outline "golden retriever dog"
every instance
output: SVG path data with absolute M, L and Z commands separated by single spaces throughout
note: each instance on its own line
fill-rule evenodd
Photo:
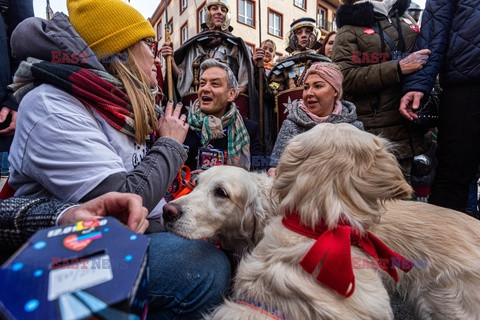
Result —
M 238 224 L 229 226 L 235 237 L 225 238 L 227 245 L 235 246 L 235 240 L 240 233 L 251 240 L 241 239 L 241 245 L 254 245 L 264 236 L 259 226 L 271 220 L 264 237 L 252 254 L 245 257 L 238 269 L 232 297 L 207 318 L 214 319 L 361 319 L 391 319 L 392 315 L 385 290 L 379 282 L 379 273 L 383 279 L 383 285 L 390 290 L 399 292 L 416 312 L 418 319 L 480 319 L 480 222 L 459 212 L 419 202 L 398 200 L 410 197 L 411 190 L 402 177 L 396 161 L 387 151 L 388 145 L 384 140 L 346 125 L 321 125 L 293 139 L 280 162 L 272 198 L 270 194 L 271 180 L 264 175 L 252 174 L 233 167 L 217 167 L 201 174 L 199 187 L 177 206 L 189 217 L 184 229 L 174 225 L 183 218 L 170 222 L 170 230 L 186 237 L 197 239 L 216 234 L 220 228 L 212 221 L 207 228 L 202 222 L 211 214 L 221 220 L 221 225 L 228 219 Z M 399 280 L 396 284 L 389 275 L 371 263 L 372 258 L 353 245 L 351 253 L 355 277 L 355 292 L 346 298 L 318 281 L 298 264 L 316 240 L 299 235 L 284 227 L 280 217 L 272 219 L 279 201 L 279 214 L 295 208 L 306 225 L 313 226 L 321 219 L 333 228 L 338 221 L 343 220 L 362 232 L 369 230 L 393 250 L 414 261 L 416 266 L 408 273 L 398 272 Z M 246 214 L 255 216 L 259 212 L 258 223 L 240 224 Z M 218 193 L 224 198 L 221 207 L 218 200 L 206 199 Z M 251 196 L 250 187 L 256 200 L 245 201 Z M 205 181 L 217 181 L 204 186 L 200 187 Z M 237 192 L 225 192 L 234 188 Z M 220 184 L 224 192 L 217 189 Z M 249 205 L 260 209 L 252 210 Z
M 189 239 L 197 239 L 208 238 L 215 242 L 219 242 L 222 248 L 232 254 L 238 260 L 247 252 L 252 250 L 263 236 L 263 230 L 268 221 L 276 214 L 276 202 L 270 199 L 270 191 L 273 180 L 269 178 L 266 174 L 249 172 L 241 168 L 232 166 L 216 166 L 205 171 L 198 176 L 195 189 L 189 194 L 171 202 L 164 206 L 164 223 L 167 230 Z
M 411 189 L 404 179 L 395 158 L 389 151 L 385 141 L 347 124 L 322 124 L 292 139 L 281 157 L 272 189 L 274 197 L 278 197 L 279 211 L 284 216 L 275 218 L 266 226 L 264 237 L 250 254 L 244 257 L 240 263 L 234 282 L 233 294 L 227 302 L 215 310 L 210 319 L 268 319 L 272 317 L 287 319 L 394 319 L 388 294 L 382 282 L 381 271 L 378 267 L 352 268 L 353 261 L 372 261 L 372 257 L 361 248 L 350 244 L 368 237 L 368 231 L 378 222 L 385 211 L 384 204 L 387 200 L 403 199 L 410 196 Z M 321 239 L 329 232 L 333 233 L 346 225 L 357 233 L 360 240 L 347 238 L 347 245 L 339 250 L 321 241 L 320 246 L 326 245 L 314 270 L 306 271 L 303 263 Z M 286 227 L 287 218 L 294 211 L 301 225 L 312 231 L 323 224 L 325 231 L 318 240 Z M 331 284 L 332 280 L 350 285 L 342 290 Z M 334 237 L 335 242 L 344 243 L 344 237 Z M 336 257 L 343 259 L 335 265 Z M 329 268 L 329 272 L 324 274 L 323 269 Z M 355 277 L 350 278 L 348 271 Z

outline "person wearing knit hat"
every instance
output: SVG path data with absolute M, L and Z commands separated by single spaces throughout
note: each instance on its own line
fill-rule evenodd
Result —
M 149 233 L 163 229 L 161 216 L 165 193 L 187 157 L 183 144 L 188 130 L 185 115 L 180 115 L 182 106 L 169 102 L 164 110 L 154 102 L 157 89 L 157 63 L 155 34 L 149 22 L 136 10 L 121 0 L 66 0 L 70 17 L 58 12 L 48 21 L 38 18 L 27 19 L 16 28 L 11 39 L 13 55 L 24 59 L 15 75 L 13 84 L 14 96 L 20 104 L 16 132 L 11 151 L 11 172 L 9 183 L 16 191 L 15 196 L 55 197 L 60 200 L 72 202 L 84 202 L 111 191 L 139 194 L 149 213 Z M 220 301 L 230 279 L 230 266 L 227 257 L 219 250 L 203 241 L 190 241 L 166 232 L 150 234 L 149 266 L 150 275 L 148 287 L 149 307 L 149 318 L 168 319 L 195 319 Z M 203 258 L 191 261 L 191 255 Z M 210 277 L 213 272 L 215 280 Z
M 316 62 L 307 70 L 303 87 L 302 100 L 294 100 L 288 108 L 289 112 L 287 118 L 283 123 L 273 149 L 270 161 L 270 168 L 268 172 L 270 176 L 274 176 L 277 164 L 286 146 L 290 139 L 299 134 L 307 131 L 319 124 L 324 123 L 350 123 L 363 131 L 363 124 L 357 120 L 356 110 L 355 105 L 347 101 L 341 100 L 342 92 L 343 75 L 338 66 L 332 63 L 326 62 Z
M 272 110 L 269 117 L 276 119 L 276 132 L 281 128 L 281 124 L 289 110 L 285 109 L 283 101 L 299 99 L 302 94 L 302 84 L 305 78 L 306 71 L 313 63 L 321 61 L 330 62 L 331 60 L 325 56 L 317 53 L 315 49 L 319 47 L 320 43 L 317 40 L 319 32 L 314 19 L 307 17 L 303 17 L 292 22 L 287 39 L 289 44 L 285 50 L 291 54 L 287 58 L 280 61 L 275 64 L 267 77 L 268 93 L 271 97 L 270 100 L 275 101 L 277 111 L 274 115 Z
M 152 26 L 139 12 L 123 1 L 113 0 L 67 0 L 67 6 L 71 24 L 94 52 L 99 52 L 103 55 L 111 55 L 119 52 L 133 45 L 143 39 L 151 38 L 155 38 L 155 32 Z
M 341 99 L 342 95 L 342 91 L 343 75 L 339 67 L 333 63 L 323 62 L 317 62 L 312 65 L 307 71 L 305 79 L 312 74 L 316 74 L 330 85 L 334 89 L 336 94 L 335 96 L 337 100 Z

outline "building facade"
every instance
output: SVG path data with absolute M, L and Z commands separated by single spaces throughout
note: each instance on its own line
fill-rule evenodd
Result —
M 290 25 L 294 20 L 304 16 L 316 19 L 319 28 L 323 37 L 330 31 L 335 29 L 334 21 L 336 9 L 340 4 L 338 0 L 229 0 L 231 24 L 233 28 L 233 34 L 242 38 L 253 51 L 259 44 L 260 40 L 271 39 L 277 44 L 277 57 L 288 53 L 284 50 L 287 46 L 286 40 Z M 165 41 L 165 1 L 168 1 L 168 18 L 171 29 L 171 39 L 175 49 L 201 30 L 201 25 L 204 21 L 205 0 L 161 0 L 150 20 L 157 34 L 160 47 Z

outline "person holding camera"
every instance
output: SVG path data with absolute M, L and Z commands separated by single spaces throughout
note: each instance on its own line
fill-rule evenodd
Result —
M 358 118 L 364 125 L 365 131 L 388 138 L 395 144 L 395 153 L 406 179 L 410 182 L 410 174 L 413 157 L 427 151 L 430 145 L 424 131 L 408 125 L 398 111 L 402 85 L 405 75 L 421 70 L 429 55 L 429 50 L 422 50 L 413 52 L 413 46 L 417 37 L 418 27 L 413 19 L 405 14 L 411 1 L 405 0 L 364 1 L 350 0 L 345 0 L 343 5 L 337 9 L 336 22 L 339 28 L 333 50 L 332 60 L 341 67 L 344 78 L 343 86 L 345 99 L 350 101 L 356 105 Z
M 431 50 L 431 57 L 422 70 L 406 77 L 403 87 L 404 94 L 400 106 L 400 113 L 411 122 L 418 117 L 416 113 L 422 100 L 430 95 L 438 74 L 440 75 L 440 84 L 443 90 L 440 96 L 440 107 L 436 158 L 438 162 L 429 200 L 433 204 L 465 212 L 470 184 L 473 180 L 480 162 L 480 67 L 478 63 L 480 52 L 480 38 L 477 31 L 480 20 L 480 2 L 473 0 L 452 1 L 448 0 L 428 0 L 423 14 L 421 32 L 414 49 Z

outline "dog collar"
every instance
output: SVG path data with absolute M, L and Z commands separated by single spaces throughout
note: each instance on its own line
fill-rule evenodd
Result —
M 325 223 L 321 223 L 312 229 L 301 224 L 300 218 L 297 211 L 292 211 L 286 213 L 282 220 L 283 225 L 288 229 L 297 233 L 317 240 L 300 262 L 304 270 L 311 274 L 321 262 L 322 264 L 316 279 L 322 283 L 346 297 L 352 296 L 355 288 L 355 281 L 352 264 L 351 249 L 351 245 L 355 245 L 359 247 L 372 257 L 376 263 L 375 267 L 383 269 L 397 282 L 398 276 L 395 266 L 399 267 L 402 271 L 407 272 L 414 267 L 414 263 L 393 251 L 379 239 L 369 232 L 364 236 L 350 226 L 345 224 L 340 224 L 336 228 L 329 230 Z M 397 262 L 394 267 L 393 261 Z
M 248 302 L 244 300 L 238 299 L 235 302 L 239 304 L 245 305 L 250 307 L 272 318 L 272 319 L 281 320 L 285 320 L 285 318 L 278 312 L 274 310 L 270 310 L 270 309 L 265 307 L 261 304 L 256 302 Z

